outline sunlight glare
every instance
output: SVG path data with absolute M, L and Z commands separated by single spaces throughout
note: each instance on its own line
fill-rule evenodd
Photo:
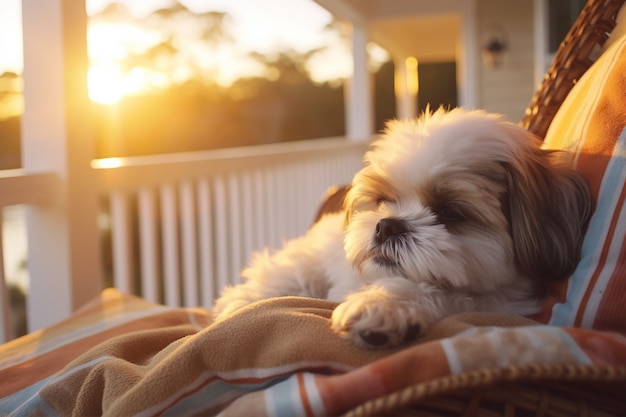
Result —
M 145 68 L 138 67 L 134 68 L 127 74 L 123 73 L 118 64 L 111 62 L 101 62 L 90 67 L 88 78 L 89 96 L 91 100 L 100 104 L 117 104 L 124 96 L 138 94 L 147 91 L 147 87 L 149 75 Z
M 406 57 L 405 63 L 407 74 L 407 88 L 408 92 L 412 95 L 417 95 L 419 89 L 418 66 L 418 60 L 414 57 Z
M 124 94 L 123 87 L 123 75 L 121 69 L 117 64 L 110 62 L 103 62 L 90 67 L 88 75 L 88 91 L 90 99 L 101 104 L 114 104 L 120 101 Z
M 138 94 L 146 91 L 147 87 L 146 87 L 148 76 L 147 69 L 140 67 L 135 67 L 123 78 L 123 82 L 122 87 L 124 95 L 134 94 Z
M 91 161 L 91 167 L 95 169 L 110 169 L 117 168 L 122 166 L 122 159 L 115 157 L 108 158 L 96 159 Z
M 120 23 L 109 23 L 93 21 L 89 24 L 87 36 L 88 36 L 88 52 L 91 59 L 99 60 L 120 61 L 128 57 L 131 52 L 136 52 L 141 51 L 150 46 L 163 40 L 163 35 L 157 31 L 148 30 L 136 24 Z
M 127 46 L 117 40 L 118 33 L 121 31 L 118 25 L 106 25 L 102 24 L 98 25 L 90 24 L 88 32 L 88 52 L 90 57 L 102 60 L 122 60 L 128 55 Z
M 330 80 L 345 79 L 350 77 L 353 71 L 353 64 L 350 52 L 344 44 L 337 44 L 335 47 L 326 49 L 321 51 L 312 57 L 307 63 L 307 68 L 313 81 L 318 83 L 322 83 Z

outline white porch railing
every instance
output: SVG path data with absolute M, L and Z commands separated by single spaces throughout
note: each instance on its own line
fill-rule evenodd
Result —
M 322 193 L 329 185 L 348 182 L 360 164 L 364 146 L 341 139 L 317 140 L 230 150 L 116 160 L 116 168 L 107 168 L 100 163 L 90 166 L 94 145 L 87 90 L 87 19 L 84 0 L 49 0 L 44 2 L 22 2 L 22 24 L 24 59 L 24 112 L 22 116 L 22 160 L 25 174 L 12 179 L 0 178 L 0 195 L 12 195 L 14 180 L 32 187 L 27 196 L 0 198 L 0 209 L 13 204 L 25 204 L 30 284 L 27 306 L 29 330 L 39 329 L 57 322 L 98 294 L 102 279 L 98 219 L 109 225 L 112 239 L 113 280 L 121 289 L 141 295 L 150 300 L 176 305 L 210 304 L 220 286 L 236 279 L 251 250 L 267 244 L 275 248 L 283 240 L 303 232 L 310 223 Z M 349 95 L 346 116 L 346 134 L 350 139 L 366 141 L 372 130 L 371 97 L 360 93 L 369 90 L 367 77 L 356 77 L 346 85 Z M 0 339 L 8 334 L 6 287 L 0 283 Z M 360 36 L 355 44 L 362 58 L 365 54 L 365 36 Z M 361 113 L 350 110 L 352 103 L 362 101 Z M 105 210 L 99 210 L 97 202 L 106 202 Z M 40 195 L 51 199 L 42 202 L 36 199 Z
M 103 230 L 110 233 L 113 284 L 122 291 L 141 296 L 149 300 L 173 306 L 210 306 L 223 285 L 239 282 L 239 272 L 246 263 L 251 252 L 265 247 L 278 248 L 284 240 L 300 235 L 310 226 L 325 191 L 332 185 L 349 183 L 353 175 L 361 166 L 366 144 L 350 142 L 342 138 L 330 138 L 251 147 L 142 157 L 96 160 L 92 162 L 97 193 L 102 200 L 101 223 Z M 17 170 L 0 175 L 0 208 L 15 204 L 38 205 L 55 198 L 55 176 L 48 174 L 26 175 Z M 10 316 L 3 273 L 0 273 L 1 336 L 9 337 Z M 30 273 L 31 286 L 36 286 L 39 280 L 50 280 L 49 276 L 37 276 Z M 29 315 L 46 314 L 46 307 L 34 308 L 30 307 Z M 29 256 L 28 265 L 34 265 L 38 261 Z M 5 269 L 0 255 L 0 272 Z M 29 317 L 29 322 L 38 321 L 37 317 Z
M 4 227 L 3 212 L 5 207 L 24 204 L 31 205 L 48 204 L 54 199 L 59 190 L 58 178 L 53 174 L 40 173 L 32 174 L 27 174 L 17 168 L 14 170 L 0 170 L 0 319 L 0 343 L 15 336 L 13 325 L 13 314 L 10 304 L 6 278 L 4 240 L 3 225 Z M 12 241 L 7 241 L 6 245 L 11 245 Z

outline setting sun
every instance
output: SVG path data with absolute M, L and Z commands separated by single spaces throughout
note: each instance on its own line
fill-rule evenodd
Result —
M 123 69 L 122 64 L 134 51 L 145 49 L 149 45 L 159 41 L 160 35 L 152 31 L 146 30 L 134 24 L 95 21 L 90 23 L 88 34 L 89 55 L 91 62 L 88 77 L 89 98 L 95 102 L 102 104 L 114 104 L 118 102 L 125 96 L 146 91 L 148 83 L 146 70 L 140 67 L 136 67 L 129 71 Z
M 96 64 L 92 64 L 89 70 L 88 81 L 89 96 L 91 100 L 101 104 L 114 104 L 120 101 L 124 96 L 141 93 L 147 91 L 150 84 L 157 84 L 157 80 L 151 80 L 150 76 L 144 68 L 137 67 L 127 73 L 123 72 L 118 64 L 114 62 L 106 61 Z
M 193 79 L 227 88 L 239 79 L 249 77 L 271 77 L 276 75 L 251 54 L 271 57 L 278 56 L 280 50 L 308 51 L 318 49 L 322 51 L 306 63 L 307 70 L 316 82 L 344 79 L 351 73 L 350 54 L 337 32 L 324 31 L 331 15 L 320 7 L 304 2 L 276 9 L 270 14 L 264 8 L 250 7 L 253 2 L 245 3 L 214 0 L 213 10 L 200 0 L 190 1 L 193 9 L 175 8 L 161 10 L 154 6 L 148 7 L 141 13 L 126 7 L 153 4 L 152 0 L 113 3 L 109 0 L 91 0 L 91 15 L 88 31 L 88 46 L 91 65 L 89 72 L 89 95 L 92 101 L 103 104 L 115 104 L 127 96 L 157 91 Z M 283 16 L 293 16 L 295 12 L 306 11 L 307 18 L 302 20 L 282 19 Z
M 89 97 L 97 103 L 114 104 L 126 96 L 156 91 L 192 79 L 204 79 L 224 87 L 241 78 L 258 76 L 272 78 L 276 76 L 276 70 L 269 70 L 250 56 L 251 52 L 272 57 L 280 51 L 292 49 L 300 52 L 318 49 L 325 49 L 307 63 L 307 69 L 316 83 L 348 77 L 351 70 L 349 53 L 336 34 L 324 30 L 330 20 L 330 14 L 322 8 L 309 1 L 274 0 L 278 6 L 269 8 L 258 5 L 254 0 L 232 2 L 228 0 L 185 0 L 190 12 L 174 16 L 158 15 L 159 8 L 170 2 L 163 0 L 86 0 L 89 17 L 88 27 L 88 50 L 91 67 L 89 71 Z M 23 67 L 21 45 L 21 9 L 19 0 L 2 0 L 0 6 L 0 71 L 21 74 Z M 206 19 L 211 9 L 228 16 L 224 21 Z M 167 52 L 168 45 L 174 49 L 174 53 Z
M 88 86 L 90 99 L 101 104 L 114 104 L 120 101 L 125 93 L 123 88 L 124 80 L 123 74 L 118 65 L 110 62 L 106 62 L 90 67 L 88 77 Z

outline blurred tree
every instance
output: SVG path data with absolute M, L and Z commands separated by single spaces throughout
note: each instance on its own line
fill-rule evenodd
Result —
M 261 144 L 342 135 L 344 131 L 343 116 L 343 91 L 341 86 L 313 83 L 307 75 L 304 64 L 305 56 L 294 51 L 288 51 L 272 57 L 256 56 L 257 60 L 276 74 L 272 78 L 258 77 L 241 78 L 227 88 L 193 79 L 147 95 L 125 97 L 116 107 L 117 126 L 116 133 L 117 146 L 106 146 L 113 138 L 107 133 L 111 118 L 108 107 L 100 106 L 97 113 L 99 126 L 95 131 L 100 132 L 98 152 L 98 157 L 186 151 Z
M 24 289 L 17 285 L 12 283 L 8 283 L 7 288 L 8 292 L 9 304 L 11 310 L 12 324 L 10 331 L 14 337 L 19 337 L 27 333 L 26 304 L 26 295 Z
M 211 11 L 197 14 L 178 1 L 141 18 L 134 17 L 123 4 L 113 2 L 91 18 L 90 29 L 102 24 L 117 32 L 142 30 L 152 42 L 141 47 L 135 44 L 126 45 L 123 57 L 116 63 L 125 75 L 135 72 L 148 81 L 153 74 L 159 76 L 147 90 L 137 91 L 135 95 L 125 96 L 120 103 L 113 105 L 94 104 L 94 119 L 96 126 L 96 157 L 124 156 L 230 147 L 344 135 L 343 80 L 321 83 L 312 81 L 309 68 L 314 60 L 318 64 L 327 60 L 324 48 L 303 52 L 288 49 L 269 55 L 252 52 L 244 58 L 258 66 L 260 75 L 237 79 L 229 84 L 220 79 L 220 54 L 233 47 L 232 20 L 227 13 Z M 20 115 L 22 110 L 21 79 L 16 73 L 0 75 L 0 168 L 20 167 Z M 381 128 L 384 120 L 393 116 L 395 107 L 393 96 L 393 68 L 391 64 L 382 66 L 376 77 L 376 104 L 377 128 Z M 341 24 L 332 20 L 323 31 L 342 31 Z
M 0 120 L 3 120 L 21 115 L 23 108 L 23 96 L 22 98 L 23 83 L 21 77 L 17 74 L 13 72 L 6 72 L 0 75 Z
M 173 152 L 239 146 L 343 135 L 343 95 L 341 83 L 313 83 L 307 69 L 307 62 L 321 50 L 314 50 L 302 53 L 294 50 L 285 50 L 269 56 L 253 52 L 247 57 L 258 65 L 263 75 L 238 79 L 226 87 L 219 83 L 219 64 L 217 56 L 222 48 L 228 48 L 234 39 L 230 32 L 230 15 L 220 12 L 194 13 L 178 1 L 170 7 L 157 10 L 137 23 L 149 30 L 160 32 L 159 41 L 141 51 L 131 51 L 121 66 L 126 73 L 140 67 L 170 75 L 168 85 L 145 94 L 125 97 L 116 107 L 96 106 L 96 117 L 98 137 L 97 157 Z M 98 19 L 129 19 L 128 10 L 113 4 L 94 17 Z M 186 69 L 185 75 L 177 79 L 181 67 Z
M 132 18 L 126 6 L 122 3 L 112 1 L 101 11 L 92 17 L 95 20 L 101 20 L 115 22 L 132 21 Z
M 22 84 L 22 79 L 18 74 L 11 72 L 6 72 L 0 75 L 0 169 L 6 169 L 17 168 L 21 166 L 20 125 L 20 116 L 23 110 Z

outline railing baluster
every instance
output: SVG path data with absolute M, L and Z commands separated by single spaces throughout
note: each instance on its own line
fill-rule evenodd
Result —
M 179 240 L 178 231 L 178 217 L 176 201 L 176 192 L 175 187 L 171 184 L 165 184 L 160 187 L 161 222 L 162 238 L 163 280 L 164 280 L 164 300 L 167 305 L 175 307 L 180 306 L 180 280 L 179 265 L 180 267 L 178 244 Z
M 308 217 L 309 225 L 314 221 L 314 216 L 321 201 L 321 197 L 325 191 L 325 184 L 322 182 L 323 178 L 315 175 L 316 164 L 311 162 L 307 170 L 302 173 L 302 180 L 307 187 L 308 191 L 305 198 L 309 213 Z
M 240 272 L 242 265 L 242 252 L 243 244 L 241 228 L 241 200 L 239 191 L 240 185 L 240 179 L 238 173 L 231 173 L 228 177 L 228 191 L 229 233 L 230 251 L 230 275 L 226 278 L 230 284 L 240 284 Z
M 213 184 L 214 200 L 213 198 L 214 228 L 215 256 L 214 261 L 216 265 L 216 289 L 218 293 L 224 287 L 230 283 L 229 276 L 230 278 L 229 263 L 229 239 L 228 230 L 227 197 L 225 181 L 222 175 L 215 175 Z
M 3 343 L 9 340 L 13 337 L 13 325 L 12 321 L 13 317 L 10 307 L 10 303 L 6 278 L 5 274 L 6 272 L 4 257 L 4 247 L 3 228 L 4 222 L 3 215 L 3 211 L 0 207 L 0 316 L 0 343 Z
M 275 169 L 269 166 L 264 173 L 264 197 L 266 210 L 265 225 L 265 236 L 264 247 L 271 247 L 276 248 L 277 234 L 277 225 L 276 218 L 277 212 L 276 208 L 279 203 L 282 202 L 282 198 L 276 198 L 278 197 L 275 191 L 276 187 L 274 181 L 275 173 Z
M 265 185 L 263 171 L 260 169 L 256 169 L 253 173 L 253 197 L 254 217 L 253 226 L 255 230 L 254 251 L 261 251 L 267 243 L 266 220 L 268 216 L 268 210 L 265 195 Z M 246 261 L 250 261 L 250 255 L 249 253 Z
M 362 165 L 362 156 L 366 146 L 335 139 L 288 143 L 269 153 L 266 147 L 196 152 L 185 155 L 163 155 L 123 159 L 123 166 L 112 168 L 94 166 L 95 185 L 101 194 L 110 198 L 114 285 L 123 292 L 136 293 L 152 302 L 176 305 L 194 306 L 198 303 L 209 308 L 223 286 L 236 281 L 241 267 L 249 260 L 250 252 L 268 247 L 273 250 L 282 246 L 283 240 L 303 233 L 309 225 L 320 202 L 319 197 L 331 185 L 347 184 Z M 0 174 L 0 210 L 9 205 L 25 204 L 28 209 L 39 210 L 39 204 L 53 201 L 57 192 L 57 177 L 53 174 L 26 174 L 20 171 Z M 0 272 L 0 338 L 7 338 L 10 324 L 3 271 Z M 47 281 L 35 274 L 31 287 L 41 288 Z M 38 253 L 31 253 L 30 264 L 38 265 Z M 45 313 L 37 311 L 28 320 Z M 179 190 L 173 185 L 162 184 L 182 184 Z M 0 258 L 0 269 L 6 266 Z M 138 232 L 134 229 L 138 218 Z M 192 178 L 202 178 L 195 183 Z
M 242 174 L 241 183 L 241 195 L 242 217 L 242 236 L 243 242 L 240 260 L 241 264 L 240 269 L 244 267 L 255 247 L 256 231 L 253 211 L 258 209 L 255 199 L 255 193 L 253 189 L 251 176 L 255 173 L 247 170 Z M 240 279 L 239 274 L 237 274 L 238 279 Z
M 112 241 L 113 267 L 113 280 L 114 286 L 124 293 L 131 294 L 135 293 L 133 272 L 134 266 L 134 259 L 132 249 L 130 211 L 127 195 L 120 191 L 113 191 L 110 196 L 111 234 Z
M 302 235 L 301 226 L 301 218 L 305 218 L 309 209 L 307 206 L 307 194 L 313 191 L 305 181 L 305 178 L 301 170 L 297 166 L 294 170 L 294 180 L 292 185 L 295 190 L 293 202 L 294 206 L 293 223 L 294 227 L 291 233 L 291 237 Z M 302 164 L 302 168 L 306 168 L 309 162 L 305 161 Z
M 289 174 L 285 166 L 279 166 L 275 172 L 274 178 L 275 182 L 274 194 L 270 195 L 270 198 L 276 199 L 280 202 L 276 206 L 277 222 L 276 220 L 277 238 L 274 244 L 275 248 L 280 247 L 285 240 L 286 232 L 289 219 L 289 215 L 287 209 L 289 199 L 293 198 L 286 185 L 287 178 Z
M 143 188 L 138 192 L 138 209 L 141 262 L 141 272 L 142 296 L 149 301 L 157 303 L 161 302 L 160 297 L 160 270 L 158 261 L 158 252 L 157 248 L 158 236 L 156 226 L 156 209 L 154 199 L 154 193 L 151 189 Z
M 283 176 L 283 185 L 286 196 L 285 212 L 287 220 L 283 236 L 283 240 L 291 239 L 296 236 L 294 232 L 298 225 L 297 213 L 298 215 L 297 204 L 299 197 L 299 190 L 296 184 L 297 177 L 297 173 L 292 163 L 286 167 L 286 175 Z
M 193 184 L 191 181 L 183 181 L 180 187 L 181 217 L 181 237 L 183 276 L 183 294 L 185 306 L 198 306 L 199 301 L 198 278 L 198 259 L 197 254 L 198 248 L 196 236 L 197 226 Z
M 203 178 L 199 180 L 197 184 L 198 206 L 199 232 L 200 279 L 201 289 L 200 294 L 201 304 L 205 307 L 211 307 L 216 296 L 216 289 L 214 275 L 214 257 L 213 252 L 214 248 L 213 241 L 214 235 L 212 223 L 213 213 L 212 207 L 211 192 L 208 180 Z
M 282 221 L 284 220 L 284 216 L 282 216 L 282 209 L 284 206 L 284 199 L 287 197 L 281 189 L 279 182 L 280 171 L 280 167 L 274 167 L 271 172 L 271 177 L 270 190 L 268 194 L 269 199 L 276 202 L 271 213 L 273 217 L 271 225 L 271 233 L 273 237 L 269 244 L 271 248 L 278 248 L 280 245 L 282 234 Z

